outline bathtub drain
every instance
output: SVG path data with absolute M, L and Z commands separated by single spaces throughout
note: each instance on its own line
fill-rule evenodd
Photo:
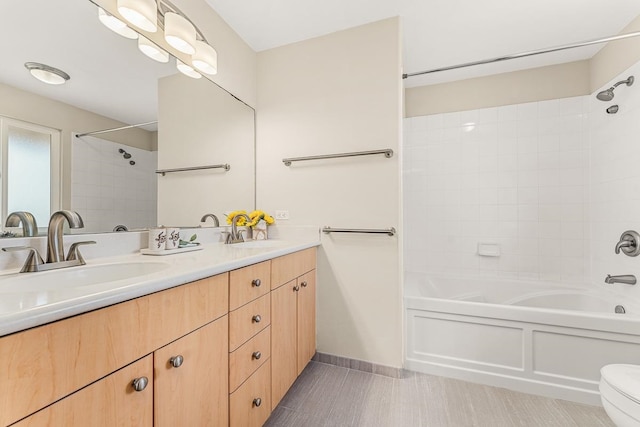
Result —
M 615 308 L 615 313 L 621 314 L 625 314 L 625 308 L 621 305 L 617 305 Z

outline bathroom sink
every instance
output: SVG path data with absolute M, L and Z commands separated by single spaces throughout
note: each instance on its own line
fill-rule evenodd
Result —
M 240 248 L 270 248 L 279 246 L 283 244 L 283 241 L 279 240 L 275 240 L 271 239 L 272 240 L 253 240 L 247 241 L 240 243 L 233 244 L 233 247 Z
M 22 273 L 0 276 L 0 294 L 17 293 L 42 292 L 75 288 L 83 288 L 128 279 L 134 279 L 162 271 L 168 268 L 169 264 L 162 262 L 131 262 L 127 263 L 121 263 L 97 265 L 88 265 L 34 273 Z

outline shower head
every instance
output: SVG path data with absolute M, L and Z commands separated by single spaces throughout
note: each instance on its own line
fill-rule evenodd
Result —
M 627 86 L 631 86 L 634 82 L 634 76 L 630 76 L 625 80 L 623 80 L 616 83 L 611 87 L 598 93 L 596 96 L 598 100 L 605 101 L 611 101 L 614 97 L 614 89 L 618 86 L 622 84 L 626 84 Z

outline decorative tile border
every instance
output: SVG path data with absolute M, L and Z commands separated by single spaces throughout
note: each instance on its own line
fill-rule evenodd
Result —
M 403 378 L 407 375 L 402 368 L 397 368 L 376 364 L 369 362 L 317 352 L 312 359 L 317 362 L 324 363 L 351 369 L 375 374 L 395 378 Z

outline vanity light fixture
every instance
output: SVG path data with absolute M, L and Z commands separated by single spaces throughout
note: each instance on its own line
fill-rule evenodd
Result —
M 178 70 L 185 75 L 192 78 L 197 79 L 201 78 L 203 76 L 195 70 L 190 66 L 189 65 L 184 63 L 178 59 L 176 59 L 176 65 Z
M 189 20 L 175 12 L 166 12 L 164 15 L 164 36 L 167 43 L 179 51 L 190 55 L 196 52 L 195 44 L 196 40 L 196 30 L 194 26 Z
M 144 36 L 140 35 L 138 39 L 138 47 L 141 52 L 150 58 L 156 61 L 163 63 L 167 63 L 169 60 L 169 54 L 154 43 L 149 40 Z
M 34 77 L 43 82 L 49 84 L 55 85 L 59 85 L 63 84 L 70 79 L 69 75 L 63 71 L 53 67 L 43 64 L 35 62 L 26 62 L 24 65 Z
M 200 78 L 202 73 L 209 75 L 217 75 L 217 52 L 208 42 L 202 33 L 197 27 L 187 16 L 168 0 L 116 0 L 118 11 L 126 21 L 137 28 L 150 32 L 155 32 L 159 27 L 164 33 L 164 39 L 170 46 L 183 54 L 191 55 L 191 61 L 178 61 L 178 70 L 193 78 Z M 140 35 L 138 39 L 139 49 L 148 56 L 160 62 L 167 62 L 169 53 L 148 39 Z M 99 8 L 99 18 L 108 26 L 102 19 L 112 18 L 121 24 L 125 29 L 131 30 L 120 20 Z M 114 31 L 121 33 L 109 26 Z
M 117 7 L 118 11 L 129 23 L 142 30 L 153 33 L 157 31 L 157 20 L 158 8 L 155 0 L 117 0 Z
M 131 39 L 138 39 L 138 33 L 132 29 L 127 26 L 124 22 L 112 15 L 108 13 L 102 8 L 98 7 L 98 17 L 101 23 L 114 32 L 126 38 Z
M 192 57 L 192 65 L 199 71 L 209 75 L 213 75 L 217 74 L 217 52 L 208 44 L 202 41 L 198 40 L 196 42 L 196 50 Z

